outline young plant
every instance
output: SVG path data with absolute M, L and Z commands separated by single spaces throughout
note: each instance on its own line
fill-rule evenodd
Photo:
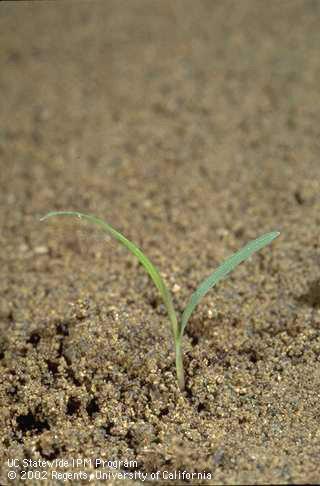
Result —
M 279 236 L 279 232 L 273 232 L 267 233 L 250 242 L 241 249 L 232 255 L 201 283 L 196 290 L 191 296 L 180 318 L 178 319 L 174 308 L 171 294 L 157 268 L 151 262 L 147 256 L 133 243 L 107 223 L 93 216 L 73 211 L 55 211 L 49 213 L 40 219 L 42 221 L 51 217 L 64 215 L 77 217 L 88 221 L 101 227 L 106 233 L 110 234 L 127 248 L 130 252 L 134 254 L 147 271 L 160 293 L 168 313 L 175 346 L 175 358 L 177 378 L 180 390 L 184 390 L 185 386 L 182 352 L 182 342 L 183 334 L 192 312 L 207 292 L 229 273 L 254 253 L 261 249 L 268 244 L 274 239 Z

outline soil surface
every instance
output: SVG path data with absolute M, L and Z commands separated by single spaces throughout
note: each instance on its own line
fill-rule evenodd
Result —
M 1 213 L 0 256 L 0 392 L 1 484 L 44 484 L 90 484 L 143 484 L 143 473 L 155 484 L 288 484 L 320 483 L 320 224 L 320 57 L 320 1 L 289 1 L 93 0 L 86 2 L 2 2 L 0 6 L 1 57 L 0 196 Z M 184 337 L 185 393 L 177 389 L 172 338 L 166 311 L 152 281 L 132 254 L 97 228 L 68 217 L 39 223 L 39 218 L 51 210 L 79 210 L 103 218 L 139 245 L 159 268 L 173 294 L 176 308 L 181 313 L 192 291 L 218 264 L 248 241 L 268 231 L 280 230 L 281 236 L 241 266 L 206 296 L 191 318 Z

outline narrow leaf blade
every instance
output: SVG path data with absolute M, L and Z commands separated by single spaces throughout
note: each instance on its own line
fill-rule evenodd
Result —
M 180 326 L 180 335 L 182 335 L 184 330 L 193 311 L 200 301 L 213 286 L 214 286 L 229 273 L 237 267 L 241 263 L 250 257 L 254 253 L 258 251 L 267 245 L 273 240 L 279 236 L 280 232 L 269 232 L 250 242 L 230 257 L 222 264 L 206 279 L 201 283 L 191 297 L 182 315 Z
M 167 309 L 172 326 L 174 336 L 176 336 L 178 331 L 177 320 L 172 301 L 171 295 L 158 270 L 144 253 L 132 242 L 126 238 L 119 232 L 106 222 L 94 216 L 74 211 L 51 211 L 39 220 L 42 221 L 55 216 L 74 216 L 80 219 L 84 219 L 101 227 L 106 232 L 110 234 L 123 245 L 133 254 L 135 255 L 146 270 L 150 276 L 160 293 Z

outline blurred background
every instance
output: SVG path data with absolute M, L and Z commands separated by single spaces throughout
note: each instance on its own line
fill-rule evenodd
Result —
M 319 158 L 319 2 L 310 0 L 270 1 L 196 1 L 94 0 L 89 2 L 3 2 L 0 7 L 1 49 L 1 123 L 0 131 L 1 207 L 11 217 L 32 223 L 36 214 L 55 209 L 77 209 L 96 213 L 121 227 L 132 225 L 131 235 L 139 239 L 143 225 L 145 238 L 155 236 L 161 224 L 164 251 L 177 244 L 176 232 L 188 229 L 188 237 L 183 244 L 193 246 L 200 237 L 208 238 L 243 226 L 243 217 L 254 233 L 262 227 L 290 225 L 305 223 L 299 216 L 302 204 L 311 204 L 318 193 Z

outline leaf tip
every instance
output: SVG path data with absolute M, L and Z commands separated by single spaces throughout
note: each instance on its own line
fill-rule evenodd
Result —
M 50 213 L 47 213 L 47 214 L 39 218 L 39 222 L 40 220 L 41 222 L 47 219 L 48 218 Z

